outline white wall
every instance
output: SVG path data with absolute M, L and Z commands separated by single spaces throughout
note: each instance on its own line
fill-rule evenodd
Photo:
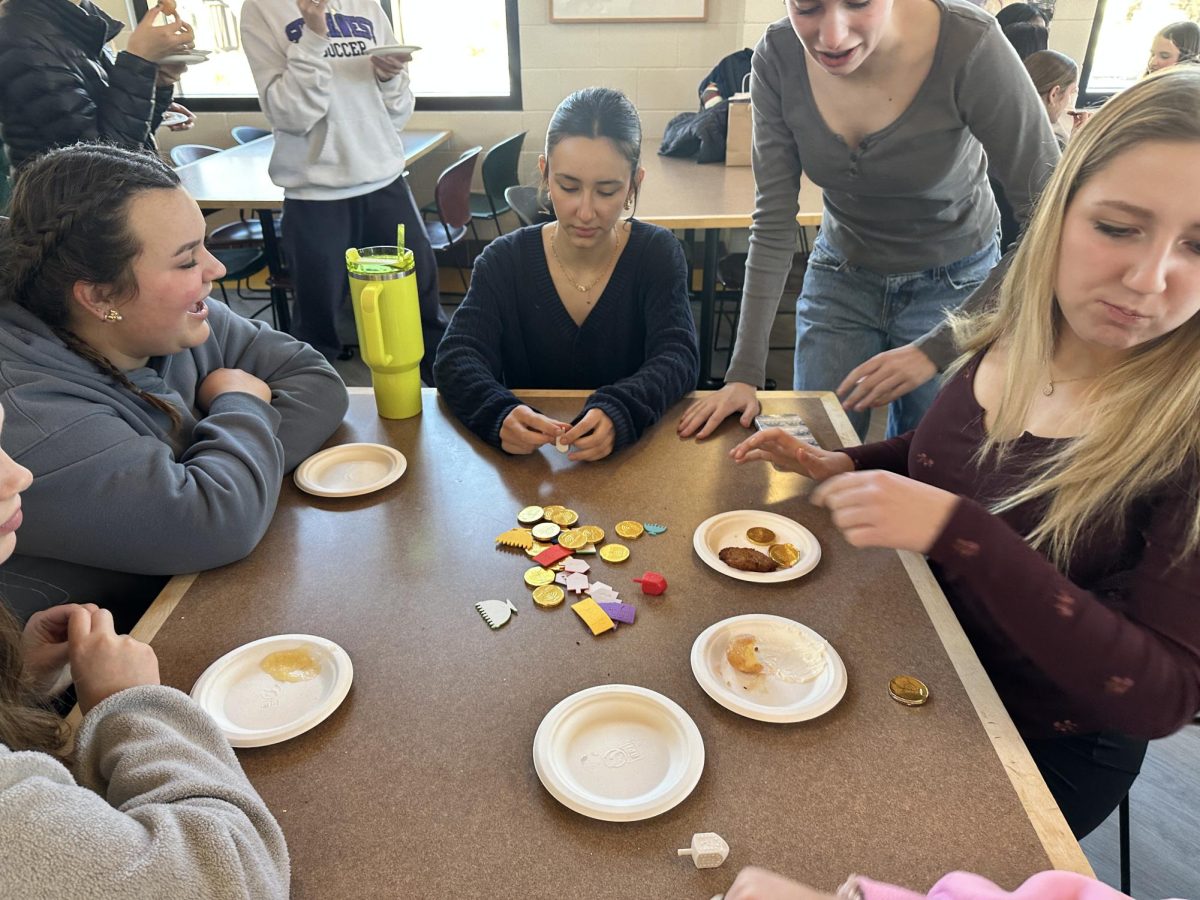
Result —
M 422 112 L 413 115 L 412 128 L 444 128 L 453 131 L 452 142 L 415 166 L 410 178 L 419 203 L 429 201 L 437 174 L 463 150 L 479 144 L 485 148 L 518 131 L 527 130 L 521 170 L 523 179 L 532 182 L 536 173 L 536 157 L 553 109 L 562 98 L 575 89 L 596 84 L 621 89 L 634 101 L 642 115 L 648 153 L 654 151 L 667 121 L 678 112 L 695 109 L 697 83 L 724 55 L 746 47 L 753 47 L 766 25 L 784 15 L 783 0 L 708 0 L 709 16 L 705 23 L 581 24 L 550 24 L 547 0 L 519 0 L 519 11 L 524 109 L 520 111 Z M 1082 62 L 1097 0 L 1058 0 L 1049 45 Z M 190 142 L 230 146 L 230 128 L 238 124 L 267 125 L 260 113 L 205 113 L 195 129 L 183 135 L 160 133 L 162 144 Z M 128 20 L 126 0 L 97 0 L 111 15 Z

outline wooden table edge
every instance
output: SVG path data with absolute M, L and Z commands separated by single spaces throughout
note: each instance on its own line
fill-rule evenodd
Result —
M 1094 871 L 1066 822 L 950 605 L 923 556 L 907 551 L 896 551 L 973 705 L 978 717 L 1054 868 L 1095 877 Z M 844 412 L 836 395 L 829 392 L 798 393 L 790 392 L 792 396 L 819 396 L 828 416 L 844 446 L 855 446 L 861 443 Z
M 945 596 L 924 559 L 918 554 L 901 551 L 897 553 L 970 699 L 984 729 L 1054 868 L 1094 877 L 1094 871 L 1062 815 Z M 131 633 L 136 639 L 150 643 L 198 576 L 198 572 L 173 577 L 148 608 Z M 832 392 L 770 391 L 769 398 L 777 400 L 818 398 L 845 447 L 860 443 L 836 396 Z M 584 390 L 520 390 L 522 397 L 587 397 L 592 392 Z M 353 395 L 373 394 L 371 387 L 349 387 L 348 392 Z M 73 728 L 78 722 L 78 706 L 68 719 Z M 424 388 L 422 392 L 435 393 L 433 388 Z M 712 392 L 694 392 L 693 397 Z

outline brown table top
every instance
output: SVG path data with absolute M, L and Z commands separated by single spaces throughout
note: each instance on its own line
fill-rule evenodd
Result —
M 272 182 L 268 173 L 268 167 L 274 146 L 273 134 L 257 140 L 230 148 L 180 167 L 176 170 L 185 189 L 200 206 L 210 208 L 280 208 L 283 204 L 283 189 Z M 407 130 L 401 133 L 407 165 L 413 164 L 450 139 L 451 131 Z
M 694 160 L 659 156 L 651 150 L 654 142 L 647 142 L 648 148 L 643 154 L 642 164 L 646 172 L 635 211 L 638 219 L 672 229 L 749 228 L 755 197 L 755 180 L 750 166 L 728 167 L 721 164 L 697 164 Z M 801 184 L 797 221 L 800 226 L 819 226 L 821 221 L 823 206 L 821 190 L 805 176 Z
M 399 482 L 371 496 L 334 500 L 310 497 L 286 481 L 273 525 L 251 557 L 222 569 L 174 580 L 134 634 L 154 638 L 164 681 L 187 691 L 211 661 L 244 642 L 277 633 L 313 633 L 337 641 L 354 660 L 355 682 L 343 705 L 317 728 L 282 744 L 237 752 L 247 772 L 281 822 L 291 849 L 295 896 L 516 897 L 709 897 L 725 888 L 742 865 L 761 864 L 830 890 L 853 871 L 923 889 L 953 868 L 978 871 L 1009 888 L 1048 866 L 1091 873 L 923 561 L 911 554 L 853 550 L 839 538 L 825 514 L 800 499 L 806 482 L 763 465 L 734 467 L 725 454 L 745 432 L 730 422 L 705 444 L 681 443 L 674 435 L 675 410 L 637 445 L 603 463 L 575 465 L 553 451 L 513 459 L 481 444 L 457 424 L 430 390 L 421 417 L 395 422 L 376 417 L 371 394 L 355 391 L 346 422 L 330 442 L 379 441 L 402 450 L 409 467 Z M 564 696 L 606 682 L 641 685 L 673 698 L 693 717 L 704 739 L 704 774 L 690 797 L 658 818 L 622 824 L 591 820 L 556 803 L 538 781 L 532 760 L 533 736 L 543 716 Z M 834 711 L 807 723 L 774 726 L 740 717 L 710 700 L 691 675 L 688 653 L 697 634 L 714 621 L 745 612 L 770 612 L 816 628 L 838 651 L 850 672 L 847 694 Z M 492 543 L 525 505 L 557 502 L 606 529 L 625 518 L 665 523 L 666 534 L 629 541 L 633 557 L 619 566 L 589 556 L 593 571 L 639 608 L 637 623 L 594 639 L 566 604 L 548 611 L 533 606 L 521 576 L 531 561 Z M 817 569 L 797 581 L 765 586 L 733 580 L 708 568 L 691 549 L 693 529 L 715 512 L 741 508 L 779 511 L 813 530 L 824 550 Z M 854 440 L 831 394 L 764 394 L 767 412 L 801 411 L 826 447 Z M 718 831 L 733 848 L 723 868 L 700 871 L 674 851 L 702 831 Z M 917 675 L 929 685 L 933 699 L 921 708 L 905 708 L 888 699 L 887 681 L 899 672 Z M 501 631 L 490 631 L 473 607 L 476 600 L 508 597 L 520 611 Z M 565 419 L 579 409 L 581 392 L 528 392 L 531 404 Z M 671 585 L 662 599 L 642 598 L 632 579 L 649 568 L 664 573 Z

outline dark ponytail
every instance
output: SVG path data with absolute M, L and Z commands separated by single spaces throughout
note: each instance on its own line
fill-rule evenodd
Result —
M 629 164 L 631 182 L 635 203 L 638 191 L 636 176 L 640 163 L 642 129 L 636 107 L 622 92 L 613 89 L 598 87 L 589 87 L 572 93 L 559 104 L 552 116 L 546 136 L 545 153 L 547 165 L 538 193 L 544 196 L 548 190 L 549 162 L 552 151 L 559 142 L 570 137 L 607 138 Z

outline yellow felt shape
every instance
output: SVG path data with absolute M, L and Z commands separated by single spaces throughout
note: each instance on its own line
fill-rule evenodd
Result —
M 614 622 L 604 610 L 591 597 L 587 597 L 582 600 L 573 604 L 571 608 L 587 625 L 595 636 L 614 628 Z

